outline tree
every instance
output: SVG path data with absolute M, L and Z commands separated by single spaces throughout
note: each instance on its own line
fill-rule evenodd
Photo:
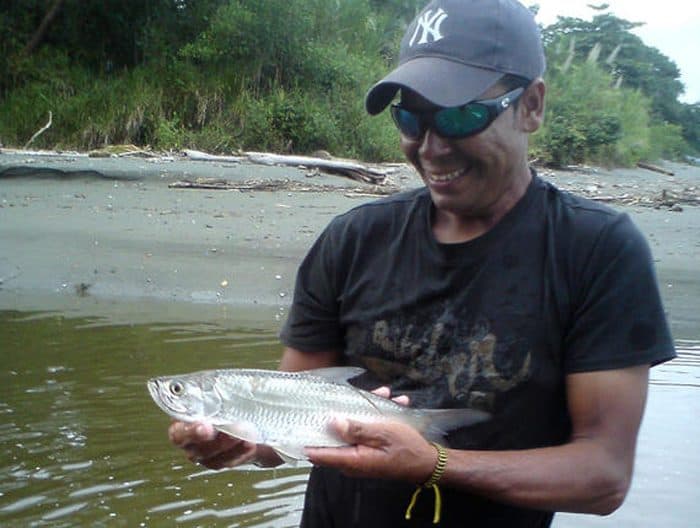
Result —
M 627 21 L 608 13 L 594 15 L 591 21 L 568 17 L 559 17 L 556 23 L 545 28 L 543 35 L 550 64 L 562 64 L 573 46 L 574 60 L 584 61 L 596 46 L 600 46 L 601 67 L 609 71 L 615 79 L 621 79 L 621 85 L 634 89 L 639 89 L 652 100 L 652 111 L 659 117 L 668 121 L 677 122 L 679 107 L 678 98 L 683 92 L 683 86 L 680 80 L 680 71 L 676 64 L 657 49 L 644 44 L 642 40 L 630 31 L 644 24 Z M 597 7 L 607 9 L 607 5 Z

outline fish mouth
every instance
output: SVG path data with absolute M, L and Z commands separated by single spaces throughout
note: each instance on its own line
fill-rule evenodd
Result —
M 159 384 L 158 380 L 154 379 L 150 379 L 147 383 L 147 387 L 151 397 L 156 404 L 160 405 Z
M 165 404 L 161 396 L 161 392 L 159 388 L 161 384 L 158 379 L 150 379 L 147 383 L 147 387 L 151 397 L 156 404 L 164 411 L 169 414 L 173 413 Z

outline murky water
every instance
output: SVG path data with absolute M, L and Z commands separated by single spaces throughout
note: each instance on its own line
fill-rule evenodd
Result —
M 0 525 L 49 526 L 165 526 L 174 525 L 295 526 L 299 519 L 307 469 L 211 472 L 191 464 L 169 446 L 166 435 L 168 417 L 155 407 L 146 391 L 145 380 L 153 375 L 191 370 L 195 366 L 276 368 L 280 347 L 273 331 L 250 328 L 224 329 L 205 324 L 177 325 L 111 325 L 99 320 L 65 318 L 59 315 L 0 312 L 0 339 L 3 360 L 0 372 Z
M 192 465 L 166 442 L 167 417 L 151 402 L 144 385 L 149 376 L 191 370 L 201 367 L 275 367 L 280 349 L 271 324 L 250 325 L 174 324 L 118 325 L 102 319 L 68 318 L 59 314 L 6 312 L 0 314 L 0 523 L 9 526 L 204 526 L 283 527 L 298 525 L 308 469 L 210 472 Z M 608 519 L 561 514 L 554 523 L 561 528 L 592 526 L 640 527 L 647 526 L 694 528 L 700 515 L 697 492 L 700 487 L 700 420 L 700 339 L 678 340 L 680 358 L 654 370 L 648 408 L 640 437 L 637 469 L 633 488 L 624 507 Z

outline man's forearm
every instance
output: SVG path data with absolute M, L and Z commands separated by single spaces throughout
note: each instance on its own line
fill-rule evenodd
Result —
M 494 500 L 519 506 L 548 511 L 564 511 L 607 515 L 620 506 L 629 488 L 631 471 L 628 460 L 620 460 L 595 441 L 583 439 L 561 446 L 519 451 L 471 451 L 449 450 L 447 468 L 442 479 L 443 484 L 484 496 Z

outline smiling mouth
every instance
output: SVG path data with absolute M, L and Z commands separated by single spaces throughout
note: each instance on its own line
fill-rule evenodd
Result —
M 436 183 L 445 183 L 450 182 L 464 175 L 468 169 L 462 168 L 451 172 L 442 174 L 428 173 L 427 176 L 430 181 Z

